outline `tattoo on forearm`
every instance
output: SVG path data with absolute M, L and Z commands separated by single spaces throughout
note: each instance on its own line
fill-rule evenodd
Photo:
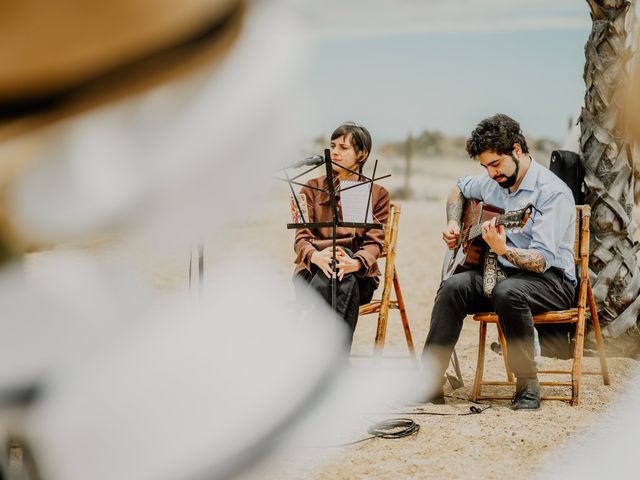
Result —
M 526 270 L 538 273 L 544 272 L 545 262 L 543 255 L 538 251 L 529 249 L 507 248 L 503 256 L 507 260 L 514 265 Z
M 464 204 L 464 197 L 458 188 L 455 188 L 449 195 L 447 199 L 447 221 L 455 220 L 460 225 Z

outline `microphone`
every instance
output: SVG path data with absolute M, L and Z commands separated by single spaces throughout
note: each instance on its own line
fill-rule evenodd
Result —
M 293 163 L 283 168 L 298 168 L 304 166 L 316 166 L 324 163 L 325 159 L 322 155 L 316 155 L 304 158 Z

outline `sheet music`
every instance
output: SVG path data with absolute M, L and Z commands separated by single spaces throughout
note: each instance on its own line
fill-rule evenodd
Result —
M 369 194 L 371 186 L 370 182 L 362 182 L 356 181 L 340 180 L 340 199 L 342 210 L 342 220 L 345 222 L 360 222 L 373 223 L 373 218 L 372 209 L 370 203 L 366 220 L 365 219 L 365 214 L 369 200 Z M 356 187 L 345 190 L 343 189 L 360 184 L 361 186 Z

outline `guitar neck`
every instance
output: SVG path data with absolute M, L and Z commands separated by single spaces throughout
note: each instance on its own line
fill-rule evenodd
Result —
M 468 232 L 463 243 L 473 240 L 478 237 L 482 235 L 481 224 L 476 224 L 471 227 Z M 496 226 L 504 224 L 504 216 L 502 215 L 497 217 L 496 218 Z

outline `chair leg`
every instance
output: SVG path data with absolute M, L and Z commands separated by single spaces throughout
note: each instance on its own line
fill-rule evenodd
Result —
M 604 348 L 604 344 L 600 327 L 598 315 L 590 281 L 587 286 L 587 292 L 590 310 L 599 356 L 601 369 L 604 385 L 610 385 L 610 380 L 608 367 Z
M 487 332 L 487 326 L 486 322 L 480 321 L 479 330 L 479 339 L 478 350 L 477 363 L 473 387 L 472 390 L 472 400 L 476 401 L 480 398 L 482 385 L 484 364 L 485 348 Z
M 409 325 L 403 298 L 400 287 L 398 275 L 396 270 L 394 270 L 393 283 L 397 301 L 408 349 L 413 362 L 414 366 L 418 367 L 418 361 Z
M 500 345 L 503 356 L 503 360 L 508 381 L 513 383 L 514 378 L 513 374 L 509 367 L 508 358 L 508 352 L 506 340 L 505 336 L 499 323 L 496 323 Z
M 386 334 L 388 314 L 388 305 L 382 306 L 379 312 L 377 330 L 375 340 L 375 357 L 381 357 L 383 352 Z
M 375 350 L 374 355 L 378 360 L 382 356 L 386 335 L 389 310 L 390 292 L 387 288 L 382 295 L 380 306 L 375 342 Z
M 579 405 L 581 381 L 581 371 L 584 340 L 585 318 L 585 313 L 583 309 L 579 308 L 578 313 L 578 320 L 576 324 L 576 335 L 572 371 L 571 375 L 572 381 L 572 396 L 571 405 L 575 406 Z

